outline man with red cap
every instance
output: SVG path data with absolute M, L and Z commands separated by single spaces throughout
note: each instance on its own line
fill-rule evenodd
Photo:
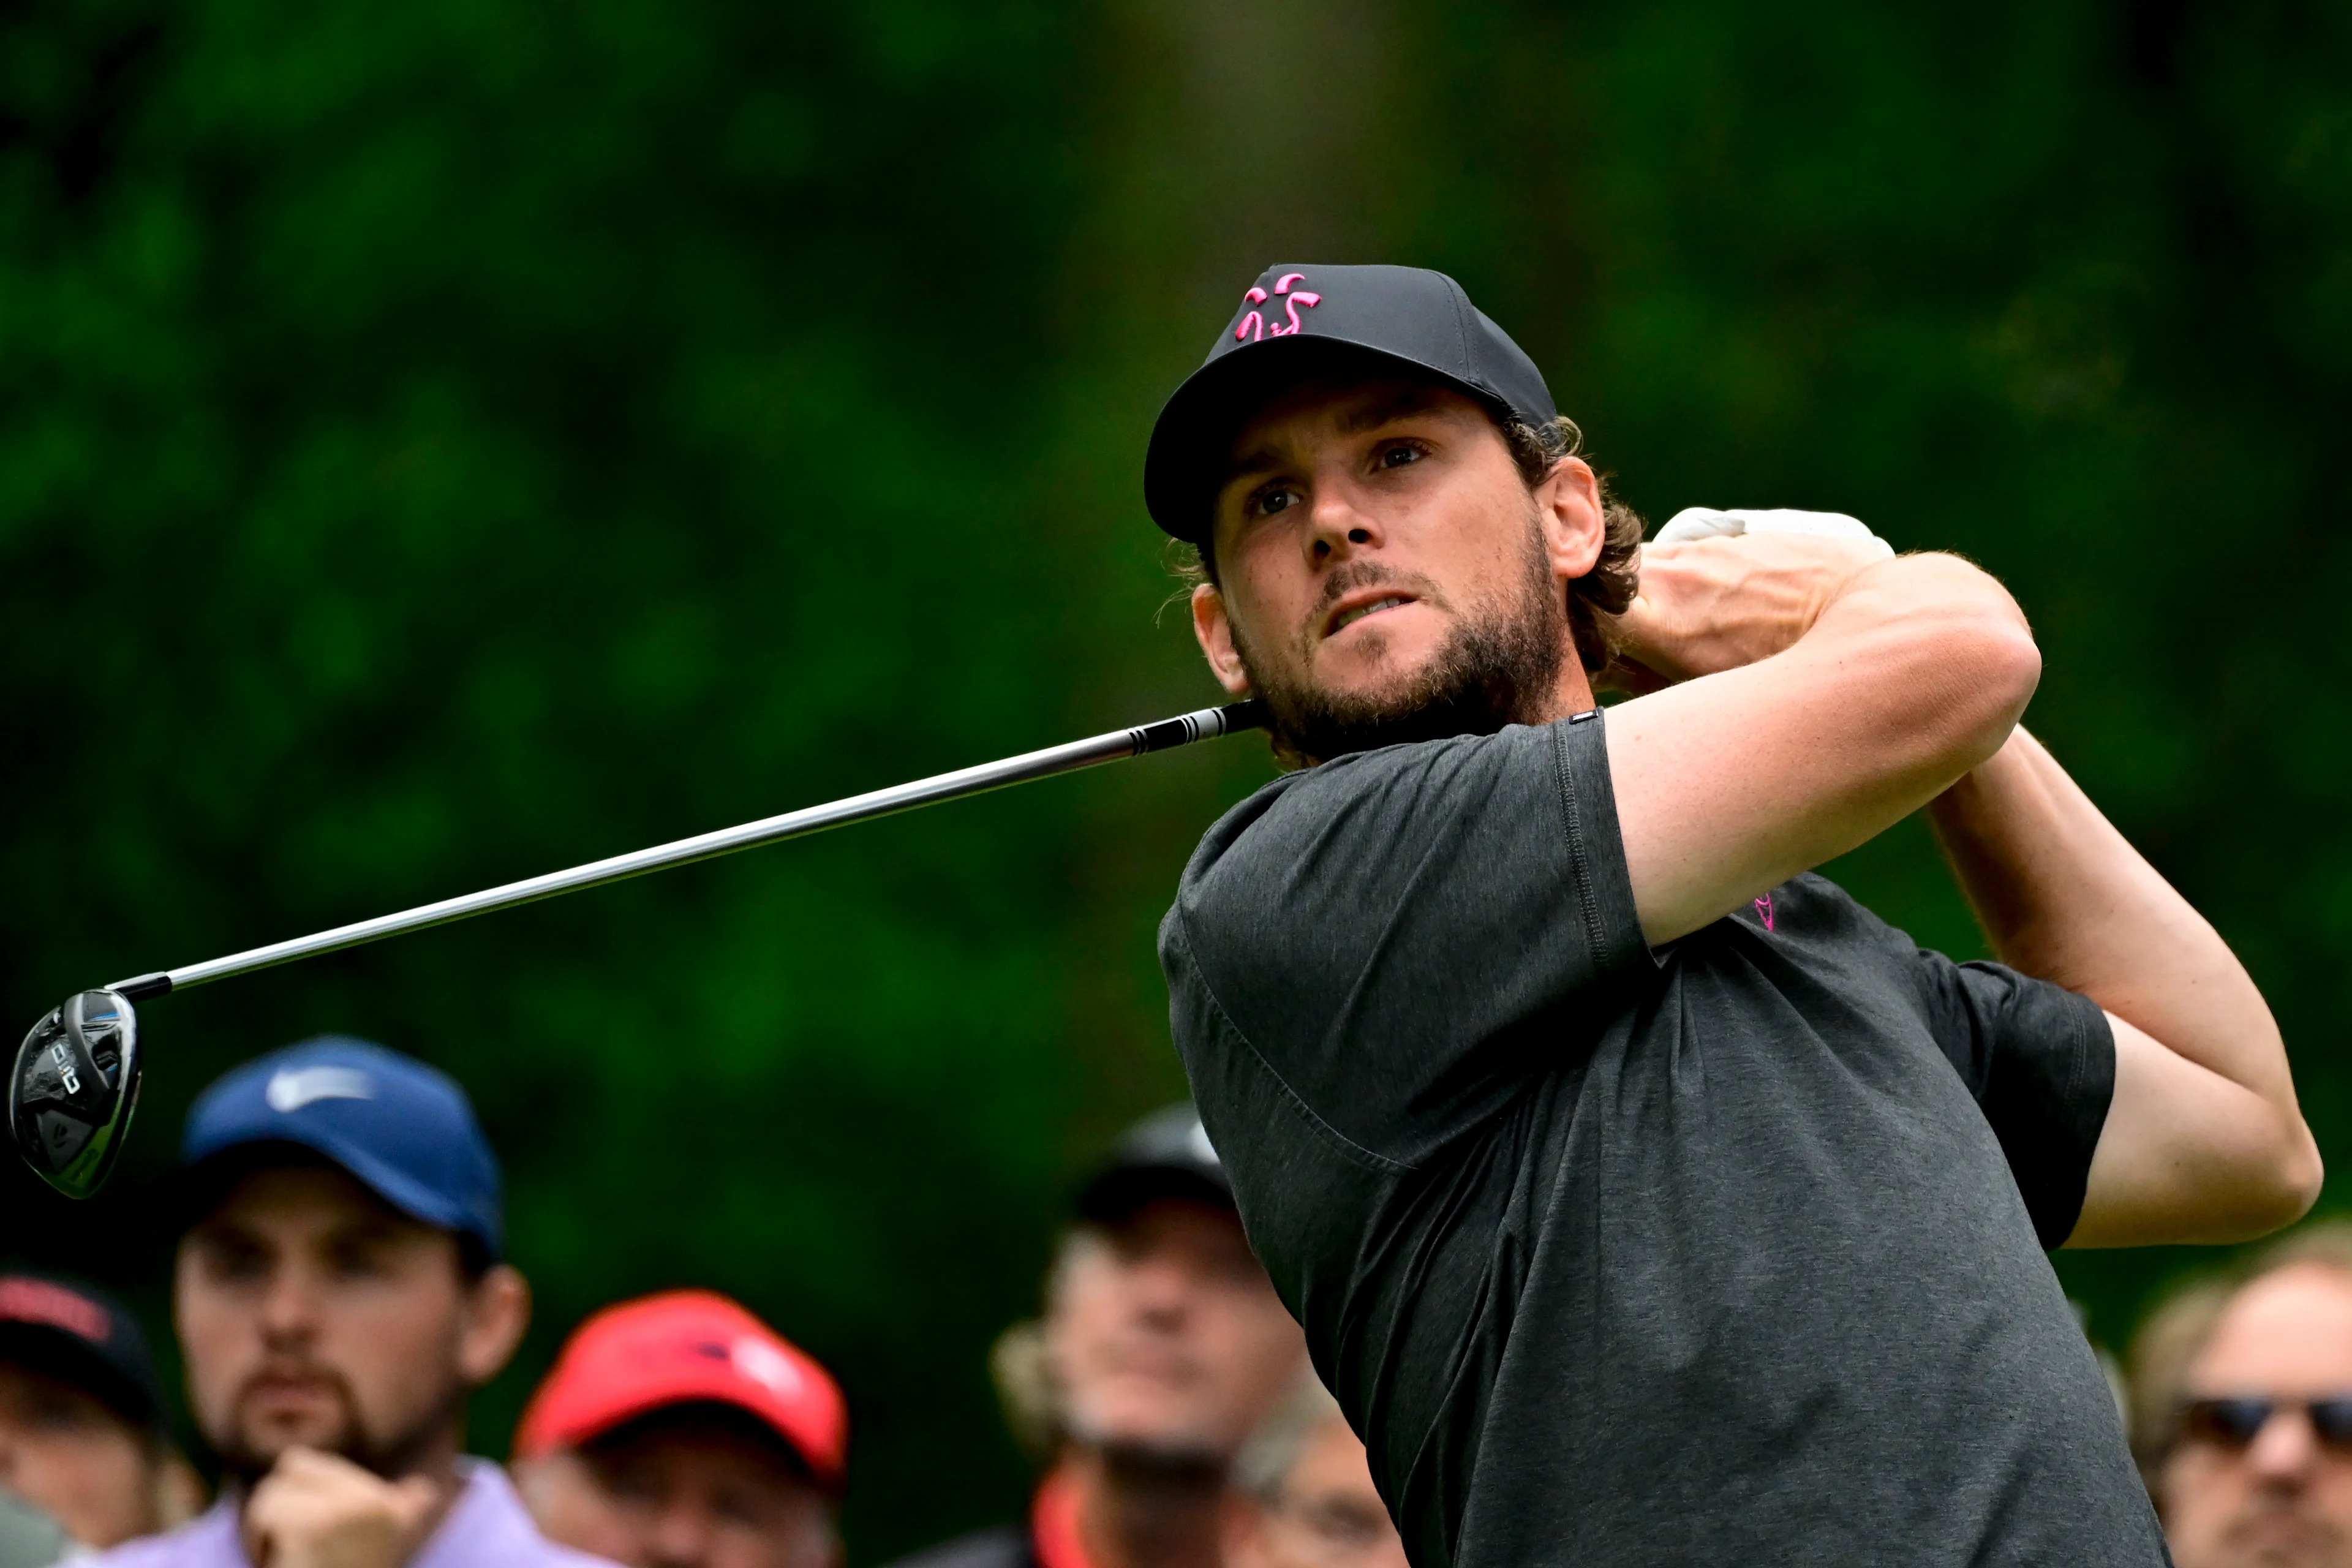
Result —
M 680 1289 L 604 1309 L 577 1329 L 526 1411 L 515 1440 L 512 1474 L 540 1528 L 551 1540 L 636 1568 L 838 1568 L 837 1501 L 845 1478 L 846 1408 L 841 1391 L 822 1366 L 739 1305 L 714 1293 Z

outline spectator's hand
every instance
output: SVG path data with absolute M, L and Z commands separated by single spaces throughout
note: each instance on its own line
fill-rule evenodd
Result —
M 421 1477 L 389 1482 L 339 1457 L 300 1447 L 288 1450 L 254 1490 L 244 1513 L 245 1544 L 256 1568 L 402 1568 L 431 1531 L 443 1501 L 439 1489 Z

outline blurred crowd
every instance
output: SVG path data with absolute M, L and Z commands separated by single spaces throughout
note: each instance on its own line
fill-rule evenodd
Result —
M 410 1568 L 617 1563 L 635 1568 L 842 1568 L 836 1507 L 850 1476 L 846 1403 L 825 1368 L 743 1307 L 709 1291 L 676 1290 L 609 1306 L 577 1326 L 522 1415 L 505 1467 L 463 1453 L 467 1400 L 513 1355 L 530 1317 L 530 1288 L 505 1257 L 498 1165 L 460 1087 L 427 1066 L 365 1041 L 322 1037 L 245 1064 L 205 1091 L 184 1131 L 172 1298 L 190 1411 L 218 1484 L 211 1489 L 172 1438 L 152 1358 L 135 1319 L 101 1289 L 58 1277 L 0 1274 L 0 1568 L 82 1560 L 137 1568 Z M 1129 1129 L 1079 1192 L 1054 1254 L 1038 1318 L 1006 1332 L 992 1359 L 1008 1415 L 1043 1476 L 1024 1516 L 919 1552 L 897 1568 L 1402 1568 L 1404 1554 L 1357 1437 L 1308 1365 L 1300 1330 L 1249 1251 L 1223 1169 L 1191 1107 L 1174 1106 Z M 2164 1300 L 2131 1346 L 2123 1385 L 2133 1444 L 2179 1568 L 2352 1565 L 2352 1226 L 2323 1222 Z

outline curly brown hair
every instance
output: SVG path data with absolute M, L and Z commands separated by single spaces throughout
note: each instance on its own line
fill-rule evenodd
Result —
M 1638 556 L 1646 524 L 1637 512 L 1611 494 L 1605 476 L 1595 475 L 1605 524 L 1602 546 L 1592 570 L 1568 584 L 1565 608 L 1580 659 L 1589 675 L 1607 668 L 1615 650 L 1612 617 L 1629 609 L 1638 591 Z M 1532 494 L 1561 460 L 1582 455 L 1582 433 L 1572 420 L 1562 415 L 1545 426 L 1533 426 L 1520 420 L 1495 420 L 1526 488 Z M 1213 552 L 1181 541 L 1170 541 L 1172 570 L 1188 587 L 1200 584 L 1218 585 L 1219 579 Z

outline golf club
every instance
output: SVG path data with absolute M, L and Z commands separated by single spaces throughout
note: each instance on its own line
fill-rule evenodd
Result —
M 1263 708 L 1253 700 L 1187 714 L 877 790 L 167 971 L 152 973 L 73 995 L 33 1027 L 16 1056 L 8 1085 L 8 1121 L 19 1152 L 37 1173 L 68 1197 L 88 1197 L 100 1186 L 119 1156 L 135 1107 L 143 1069 L 133 1003 L 188 987 L 823 830 L 1263 726 Z

